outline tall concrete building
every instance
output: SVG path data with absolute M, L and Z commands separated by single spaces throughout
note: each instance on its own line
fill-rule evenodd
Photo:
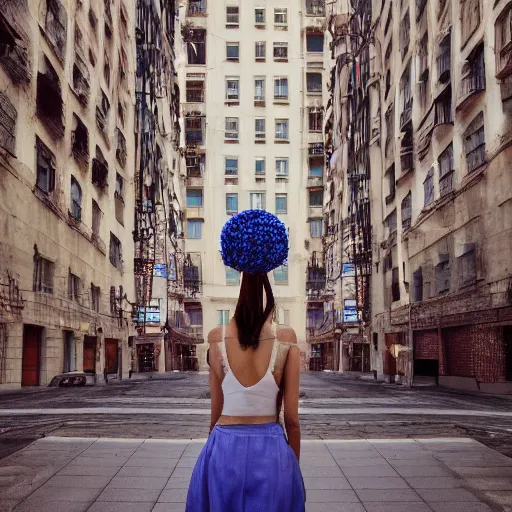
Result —
M 337 204 L 363 200 L 364 210 L 334 207 L 339 226 L 348 226 L 357 249 L 342 256 L 356 268 L 355 294 L 339 298 L 356 300 L 356 323 L 341 324 L 343 332 L 354 326 L 365 343 L 370 344 L 372 367 L 379 377 L 408 384 L 425 377 L 444 385 L 484 390 L 510 391 L 512 384 L 512 210 L 512 184 L 508 162 L 511 156 L 512 101 L 511 6 L 505 0 L 492 3 L 479 0 L 423 0 L 398 2 L 361 0 L 350 5 L 337 5 L 330 22 L 335 36 L 336 65 L 331 91 L 334 121 L 332 132 L 334 139 L 329 181 L 347 198 Z M 361 257 L 370 265 L 371 287 L 365 285 Z M 364 147 L 365 163 L 355 168 L 358 147 Z M 371 214 L 371 226 L 366 225 L 366 207 Z M 357 179 L 358 186 L 350 185 L 350 179 Z M 351 139 L 360 138 L 355 147 Z M 367 290 L 371 298 L 367 309 Z M 369 248 L 371 255 L 361 253 Z
M 48 384 L 57 373 L 86 371 L 101 382 L 105 376 L 128 377 L 130 370 L 141 370 L 140 345 L 159 356 L 152 368 L 165 369 L 165 356 L 160 311 L 164 306 L 180 310 L 179 301 L 168 300 L 167 283 L 153 285 L 153 276 L 157 282 L 163 266 L 174 260 L 173 274 L 181 274 L 173 254 L 183 252 L 177 231 L 183 181 L 179 176 L 179 93 L 174 80 L 174 27 L 176 10 L 173 2 L 143 2 L 145 9 L 132 0 L 46 0 L 39 2 L 24 0 L 0 1 L 0 215 L 2 230 L 0 245 L 0 388 Z M 156 339 L 146 342 L 152 326 L 158 330 Z
M 328 60 L 324 2 L 317 0 L 269 0 L 260 2 L 185 0 L 180 7 L 184 53 L 180 76 L 187 187 L 184 220 L 187 254 L 184 268 L 185 308 L 188 326 L 205 339 L 209 330 L 228 321 L 234 312 L 240 279 L 238 273 L 224 267 L 219 250 L 220 231 L 229 216 L 246 209 L 265 209 L 278 215 L 289 229 L 290 251 L 288 265 L 274 271 L 271 279 L 278 304 L 276 321 L 295 328 L 303 358 L 303 367 L 308 368 L 311 355 L 317 360 L 320 350 L 315 342 L 324 342 L 318 335 L 333 335 L 325 320 L 324 310 L 331 315 L 326 288 L 322 248 L 324 183 L 323 107 L 326 94 Z M 201 369 L 206 368 L 206 343 L 190 347 Z

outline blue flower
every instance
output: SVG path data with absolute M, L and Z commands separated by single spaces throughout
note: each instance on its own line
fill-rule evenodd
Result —
M 263 210 L 245 210 L 234 216 L 224 225 L 221 235 L 221 242 L 222 256 L 224 264 L 240 272 L 255 273 L 266 273 L 286 263 L 288 255 L 288 237 L 285 225 L 275 215 Z

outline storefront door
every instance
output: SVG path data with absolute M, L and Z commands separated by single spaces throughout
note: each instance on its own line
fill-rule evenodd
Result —
M 41 360 L 41 348 L 42 328 L 30 325 L 25 325 L 23 335 L 22 371 L 22 386 L 38 386 Z

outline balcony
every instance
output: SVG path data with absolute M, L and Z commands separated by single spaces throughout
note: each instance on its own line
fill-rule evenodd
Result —
M 205 16 L 207 12 L 207 4 L 206 0 L 189 0 L 188 3 L 187 16 L 192 17 L 201 16 Z
M 438 79 L 440 83 L 447 83 L 450 78 L 451 64 L 451 60 L 450 49 L 448 51 L 442 54 L 437 57 L 437 65 Z
M 309 156 L 323 156 L 324 154 L 324 144 L 322 143 L 311 143 L 309 144 L 309 148 L 308 150 Z

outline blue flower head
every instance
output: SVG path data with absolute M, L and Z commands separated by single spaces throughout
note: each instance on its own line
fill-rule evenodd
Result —
M 266 273 L 286 263 L 288 255 L 288 236 L 286 227 L 275 215 L 263 210 L 245 210 L 234 216 L 224 225 L 221 234 L 221 244 L 222 256 L 224 264 L 240 272 L 259 274 Z

